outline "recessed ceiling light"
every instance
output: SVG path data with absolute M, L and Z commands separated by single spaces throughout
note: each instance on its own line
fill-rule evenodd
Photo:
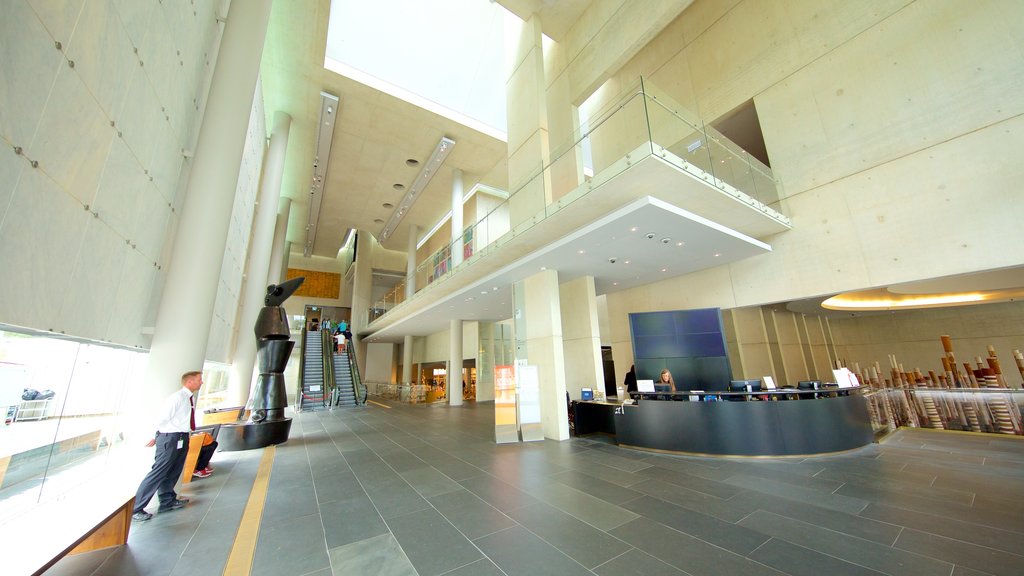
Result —
M 411 158 L 406 160 L 406 165 L 410 167 L 415 167 L 419 165 L 421 163 L 417 160 Z
M 716 257 L 720 257 L 720 253 L 716 253 L 715 252 L 714 257 L 718 258 Z
M 497 286 L 493 286 L 492 289 L 494 291 L 496 291 L 500 288 Z
M 471 296 L 466 298 L 466 301 L 471 301 L 475 298 Z
M 625 263 L 626 264 L 630 264 L 630 260 L 626 260 Z
M 393 185 L 393 189 L 398 190 L 396 191 L 401 191 L 405 189 L 405 185 L 404 185 L 400 183 L 397 183 Z
M 541 271 L 545 271 L 547 270 L 546 266 L 542 266 L 540 269 Z
M 485 290 L 481 291 L 480 293 L 483 295 L 487 295 L 489 292 Z
M 581 250 L 583 249 L 579 250 L 578 249 L 578 254 L 584 254 L 585 252 L 585 250 Z
M 636 227 L 631 227 L 630 230 L 631 232 L 635 232 L 639 229 Z
M 386 202 L 382 204 L 382 206 L 383 208 L 390 209 L 394 207 L 394 205 L 390 203 Z
M 613 282 L 613 286 L 617 286 L 618 284 L 618 282 Z
M 667 270 L 666 268 L 662 268 L 661 271 L 662 272 L 666 272 Z
M 680 246 L 684 246 L 685 243 L 681 241 L 679 242 L 677 242 L 676 245 L 682 247 Z

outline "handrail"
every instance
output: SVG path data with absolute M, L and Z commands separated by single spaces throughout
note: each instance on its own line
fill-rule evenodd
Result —
M 333 357 L 334 341 L 329 330 L 324 329 L 320 331 L 321 339 L 323 374 L 323 379 L 322 386 L 324 387 L 323 404 L 328 405 L 332 401 L 327 398 L 333 399 L 334 390 L 336 386 L 335 382 L 333 362 Z
M 354 355 L 354 347 L 350 341 L 346 345 L 346 353 L 349 360 L 349 364 L 355 396 L 356 404 L 366 404 L 367 398 L 367 391 L 362 382 Z
M 572 164 L 586 142 L 593 142 L 595 131 L 615 131 L 622 122 L 639 122 L 644 129 L 642 137 L 637 133 L 624 140 L 616 138 L 598 138 L 606 148 L 604 155 L 611 159 L 624 152 L 627 166 L 642 159 L 634 154 L 657 156 L 677 167 L 691 171 L 702 171 L 709 186 L 735 197 L 785 226 L 790 226 L 789 218 L 770 205 L 780 202 L 778 184 L 771 169 L 640 77 L 592 116 L 587 124 L 574 130 L 567 142 L 552 149 L 550 156 L 526 172 L 526 177 L 510 183 L 508 197 L 476 221 L 465 227 L 460 238 L 437 248 L 416 264 L 413 272 L 416 283 L 416 293 L 406 296 L 407 278 L 395 286 L 380 299 L 372 303 L 368 311 L 371 324 L 405 302 L 415 298 L 434 283 L 449 277 L 458 269 L 534 226 L 609 181 L 623 169 L 621 163 L 614 162 L 592 167 L 594 174 L 572 186 L 571 178 L 560 184 L 556 200 L 549 200 L 541 212 L 520 222 L 511 222 L 507 209 L 521 193 L 533 194 L 537 190 L 536 181 L 566 159 Z M 684 145 L 683 136 L 691 134 L 699 137 L 680 156 L 669 148 Z M 463 258 L 452 258 L 455 250 L 463 250 Z M 657 124 L 671 118 L 667 126 Z M 543 183 L 545 190 L 554 183 Z
M 305 352 L 305 345 L 307 334 L 307 328 L 303 325 L 300 341 L 300 354 L 299 371 L 297 384 L 297 388 L 295 394 L 295 411 L 298 412 L 302 410 L 302 397 L 304 378 L 306 357 Z

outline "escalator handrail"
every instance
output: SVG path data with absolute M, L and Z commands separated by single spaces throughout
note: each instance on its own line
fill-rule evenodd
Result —
M 355 393 L 356 404 L 366 404 L 367 396 L 367 392 L 362 382 L 354 355 L 354 346 L 349 341 L 346 346 L 346 351 L 349 361 L 350 372 L 352 377 L 353 388 Z

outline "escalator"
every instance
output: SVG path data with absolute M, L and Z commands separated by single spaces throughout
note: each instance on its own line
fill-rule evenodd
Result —
M 300 370 L 301 389 L 296 402 L 300 412 L 326 406 L 326 389 L 324 376 L 323 348 L 319 331 L 308 332 L 304 330 Z

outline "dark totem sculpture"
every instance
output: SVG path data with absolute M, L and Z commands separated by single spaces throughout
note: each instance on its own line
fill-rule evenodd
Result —
M 290 331 L 285 310 L 281 304 L 296 291 L 305 279 L 300 277 L 279 284 L 268 286 L 265 306 L 261 309 L 255 325 L 255 335 L 257 339 L 259 374 L 252 398 L 250 419 L 243 423 L 222 425 L 218 438 L 222 450 L 247 450 L 285 442 L 290 431 L 291 419 L 284 416 L 287 400 L 284 371 L 295 343 L 290 338 Z

